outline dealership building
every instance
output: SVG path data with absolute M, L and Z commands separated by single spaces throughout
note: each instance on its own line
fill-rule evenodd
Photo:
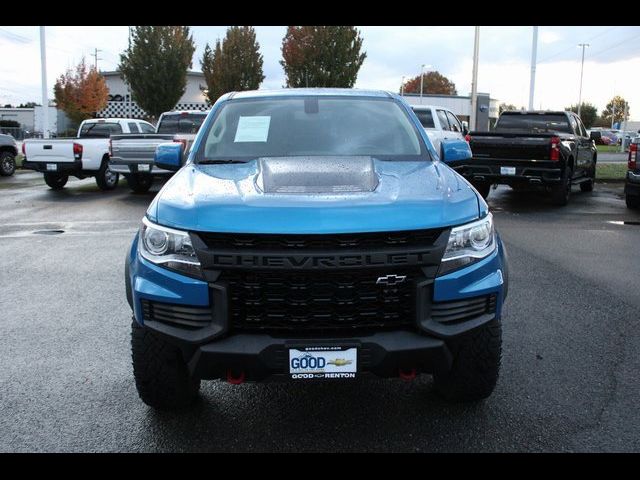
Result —
M 137 103 L 131 99 L 131 93 L 128 85 L 122 77 L 120 72 L 116 71 L 99 72 L 105 79 L 106 84 L 109 90 L 109 98 L 107 106 L 102 110 L 97 113 L 97 117 L 142 118 L 147 116 Z M 185 92 L 180 99 L 173 110 L 207 110 L 209 107 L 205 96 L 206 84 L 203 72 L 189 71 L 187 74 L 187 80 Z

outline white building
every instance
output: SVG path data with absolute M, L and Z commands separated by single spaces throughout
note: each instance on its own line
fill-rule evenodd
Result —
M 43 106 L 37 106 L 32 108 L 0 108 L 0 120 L 13 120 L 20 124 L 21 133 L 15 132 L 17 135 L 21 135 L 36 132 L 43 133 Z M 48 132 L 53 133 L 58 132 L 58 127 L 59 113 L 55 106 L 49 106 L 48 121 Z
M 127 84 L 118 71 L 111 71 L 109 72 L 100 72 L 105 79 L 109 92 L 109 99 L 107 107 L 96 114 L 99 117 L 141 118 L 148 115 L 138 106 L 136 102 L 131 101 L 131 93 Z M 173 110 L 205 110 L 209 108 L 204 92 L 207 88 L 204 76 L 201 72 L 191 71 L 187 73 L 187 82 L 185 92 Z

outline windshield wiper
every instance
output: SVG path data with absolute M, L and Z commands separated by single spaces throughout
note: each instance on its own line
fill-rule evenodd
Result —
M 201 160 L 197 163 L 200 164 L 233 164 L 246 163 L 248 162 L 244 160 L 230 159 L 209 159 L 207 160 Z

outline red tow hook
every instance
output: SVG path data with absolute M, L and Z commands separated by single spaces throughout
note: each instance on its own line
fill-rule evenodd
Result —
M 239 375 L 235 376 L 234 375 L 231 369 L 230 368 L 227 372 L 227 382 L 234 385 L 242 384 L 244 382 L 245 378 L 245 372 L 241 371 Z
M 402 380 L 407 381 L 411 381 L 415 379 L 417 373 L 415 368 L 414 368 L 407 370 L 400 368 L 399 371 L 399 376 Z

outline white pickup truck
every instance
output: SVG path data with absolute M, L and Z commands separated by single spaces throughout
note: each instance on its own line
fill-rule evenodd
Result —
M 112 190 L 118 185 L 119 175 L 109 169 L 109 143 L 111 134 L 147 132 L 155 132 L 154 126 L 144 120 L 130 119 L 111 118 L 107 119 L 91 119 L 83 121 L 79 126 L 77 138 L 49 139 L 28 139 L 23 142 L 22 151 L 25 157 L 22 167 L 44 173 L 44 180 L 49 187 L 54 190 L 62 189 L 67 183 L 69 176 L 74 176 L 81 179 L 95 176 L 98 187 L 102 190 Z
M 464 139 L 468 132 L 468 127 L 466 122 L 462 122 L 448 109 L 440 106 L 422 105 L 411 105 L 427 134 L 437 152 L 439 153 L 441 158 L 443 158 L 443 144 L 452 139 L 457 140 Z

